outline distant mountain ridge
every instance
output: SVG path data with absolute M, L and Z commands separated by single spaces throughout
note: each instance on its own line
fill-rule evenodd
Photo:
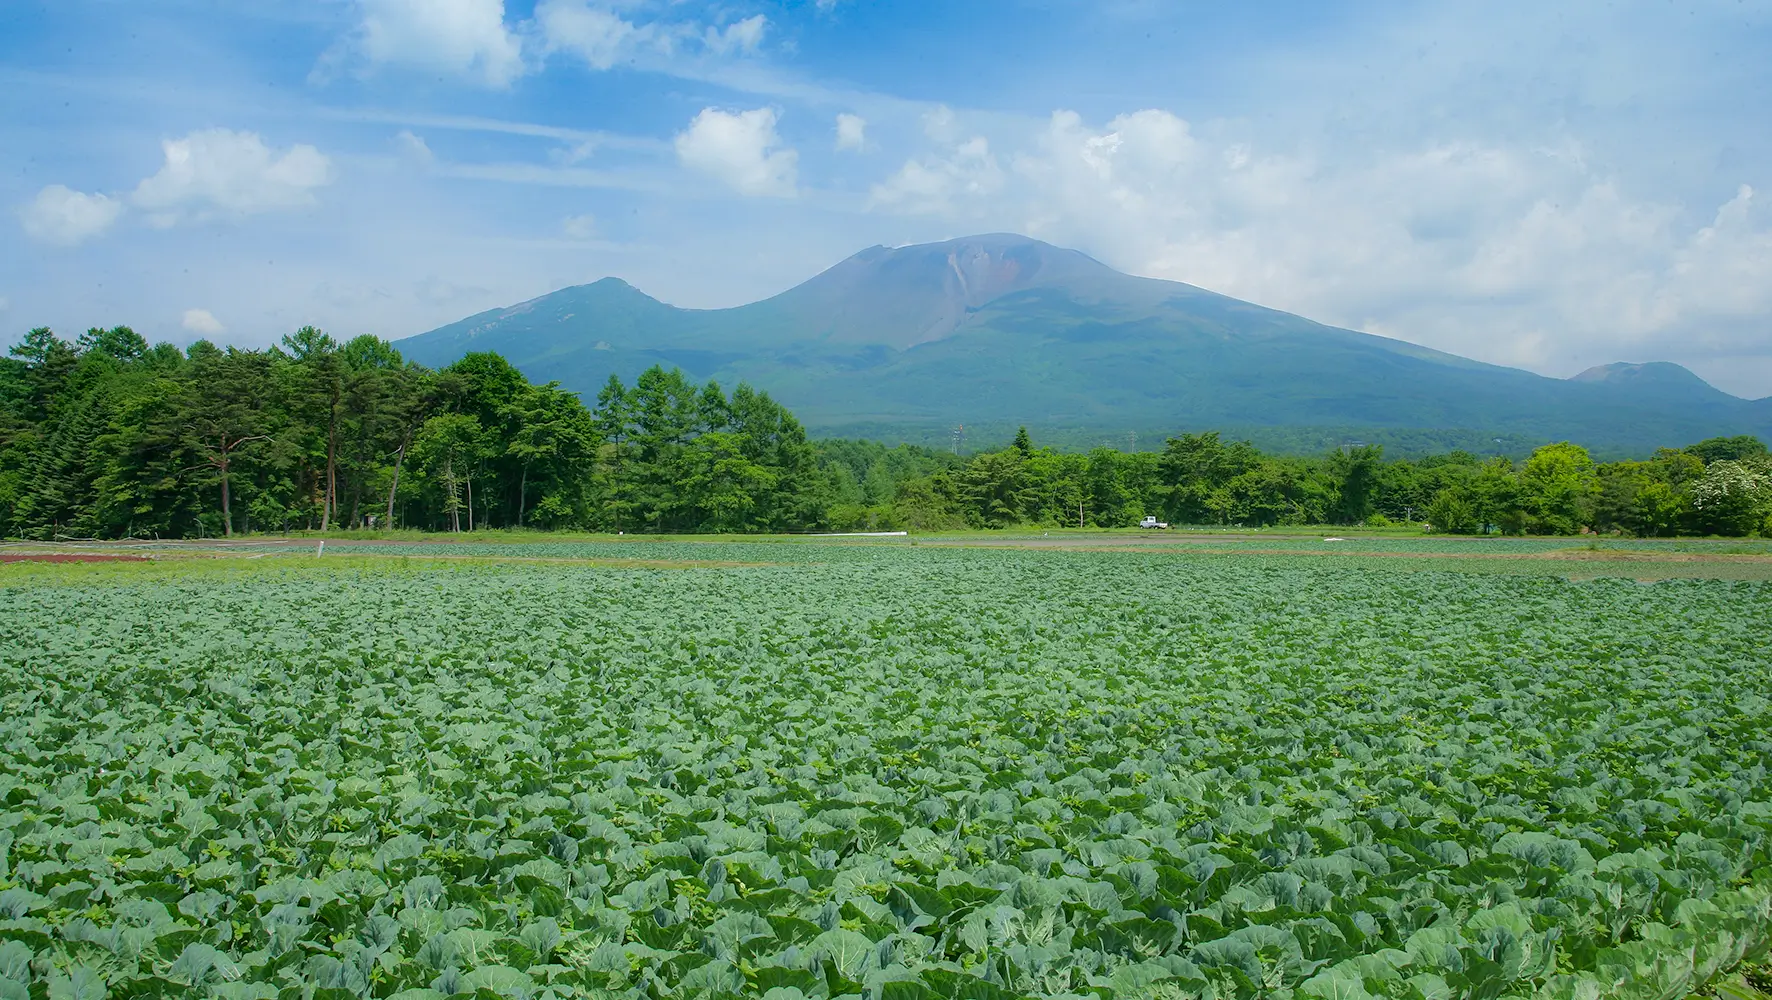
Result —
M 497 351 L 536 381 L 554 379 L 589 396 L 613 373 L 628 381 L 651 364 L 676 365 L 698 380 L 747 381 L 791 406 L 813 431 L 924 439 L 958 423 L 1106 435 L 1219 427 L 1456 430 L 1473 439 L 1580 440 L 1613 452 L 1640 451 L 1721 434 L 1772 432 L 1772 398 L 1750 401 L 1723 393 L 1680 366 L 1664 362 L 1599 366 L 1566 380 L 1490 365 L 1401 341 L 1327 326 L 1181 283 L 1124 275 L 1077 251 L 1010 234 L 990 234 L 933 244 L 868 248 L 777 296 L 729 309 L 693 310 L 666 305 L 614 277 L 565 289 L 397 342 L 406 357 L 438 367 L 472 351 Z

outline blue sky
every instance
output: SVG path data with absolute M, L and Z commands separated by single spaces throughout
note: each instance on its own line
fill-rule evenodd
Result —
M 43 323 L 67 332 L 124 322 L 156 339 L 264 344 L 302 324 L 394 338 L 611 273 L 670 303 L 700 308 L 736 304 L 778 292 L 863 247 L 1013 230 L 1081 249 L 1127 272 L 1182 280 L 1326 321 L 1561 377 L 1608 360 L 1675 360 L 1739 395 L 1772 396 L 1772 3 L 1205 4 L 1140 0 L 974 2 L 470 0 L 12 0 L 0 9 L 0 317 L 8 339 Z

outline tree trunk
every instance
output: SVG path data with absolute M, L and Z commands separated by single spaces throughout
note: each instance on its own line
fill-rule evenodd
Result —
M 231 520 L 229 462 L 224 438 L 219 464 L 221 493 L 221 508 L 224 520 L 224 531 L 226 536 L 231 537 L 233 532 Z
M 526 507 L 526 487 L 528 463 L 525 462 L 522 468 L 522 474 L 520 479 L 519 502 L 516 523 L 518 527 L 523 526 Z
M 394 524 L 395 500 L 406 445 L 404 441 L 397 451 L 388 498 L 387 507 L 387 527 L 392 528 Z
M 330 525 L 336 506 L 336 463 L 338 394 L 335 386 L 329 409 L 326 482 L 321 531 L 325 532 Z
M 446 506 L 449 517 L 452 532 L 459 533 L 460 527 L 459 508 L 460 504 L 450 458 L 446 456 L 445 461 L 444 475 L 446 494 Z
M 468 531 L 474 530 L 474 522 L 472 484 L 472 475 L 465 476 L 466 492 L 466 504 L 468 516 Z

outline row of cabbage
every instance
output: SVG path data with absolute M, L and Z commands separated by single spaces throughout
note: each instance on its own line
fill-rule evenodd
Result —
M 1772 853 L 1766 585 L 1712 582 L 1637 584 L 1415 574 L 1112 554 L 874 550 L 869 559 L 821 565 L 674 571 L 533 566 L 0 590 L 0 996 L 564 996 L 1396 998 L 1677 996 L 1766 951 L 1772 916 L 1765 877 Z

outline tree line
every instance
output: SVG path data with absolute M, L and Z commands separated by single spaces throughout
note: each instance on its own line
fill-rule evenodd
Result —
M 555 383 L 535 385 L 495 353 L 475 353 L 437 371 L 406 362 L 388 342 L 366 335 L 342 342 L 306 326 L 267 350 L 152 344 L 127 327 L 90 330 L 71 342 L 37 328 L 0 360 L 0 536 L 40 538 L 199 537 L 254 532 L 404 527 L 455 532 L 511 527 L 652 532 L 737 532 L 1133 525 L 1148 514 L 1176 524 L 1235 526 L 1425 522 L 1446 532 L 1772 535 L 1772 458 L 1752 437 L 1718 438 L 1637 461 L 1598 463 L 1574 443 L 1547 444 L 1522 462 L 1456 452 L 1414 460 L 1387 460 L 1377 446 L 1352 446 L 1318 457 L 1275 455 L 1213 433 L 1181 434 L 1154 452 L 1066 452 L 1035 446 L 1024 428 L 1009 446 L 969 456 L 868 441 L 812 441 L 790 411 L 747 385 L 692 384 L 680 371 L 653 367 L 628 386 L 613 376 L 590 404 Z
M 1714 438 L 1682 449 L 1663 448 L 1646 460 L 1596 463 L 1582 446 L 1566 442 L 1541 446 L 1522 462 L 1459 451 L 1413 460 L 1386 460 L 1379 446 L 1349 446 L 1318 458 L 1265 454 L 1247 442 L 1225 442 L 1216 431 L 1172 436 L 1160 452 L 1125 452 L 1103 447 L 1075 454 L 1034 447 L 1024 428 L 1009 447 L 900 483 L 890 504 L 863 509 L 861 519 L 872 525 L 924 528 L 1005 527 L 1019 525 L 1126 526 L 1148 515 L 1181 525 L 1265 527 L 1288 525 L 1421 523 L 1447 533 L 1576 534 L 1585 531 L 1649 536 L 1772 534 L 1772 460 L 1764 443 L 1753 437 Z
M 435 372 L 408 362 L 387 342 L 365 335 L 342 343 L 308 326 L 266 350 L 149 344 L 130 328 L 92 329 L 71 343 L 40 327 L 0 359 L 0 535 L 39 538 L 196 537 L 297 529 L 410 527 L 453 532 L 520 526 L 627 531 L 776 531 L 815 528 L 825 513 L 827 480 L 801 426 L 785 408 L 743 384 L 729 395 L 716 384 L 692 385 L 678 371 L 649 370 L 631 388 L 612 378 L 591 407 L 556 383 L 534 385 L 496 354 L 476 353 Z

